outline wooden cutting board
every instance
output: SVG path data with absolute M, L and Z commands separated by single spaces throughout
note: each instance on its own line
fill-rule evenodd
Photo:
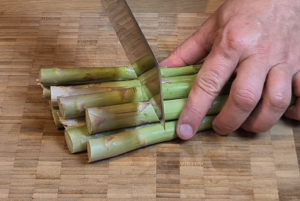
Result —
M 206 200 L 300 200 L 300 177 L 299 173 L 300 149 L 300 123 L 282 120 L 268 132 L 255 135 L 240 131 L 233 133 L 227 137 L 220 137 L 212 131 L 201 132 L 190 141 L 184 142 L 177 140 L 148 147 L 107 160 L 88 164 L 86 153 L 70 154 L 64 141 L 63 131 L 57 130 L 54 124 L 46 101 L 41 97 L 42 89 L 36 85 L 39 69 L 52 67 L 69 68 L 83 66 L 114 66 L 129 65 L 127 58 L 106 16 L 102 12 L 101 0 L 88 0 L 84 2 L 67 0 L 59 1 L 42 0 L 42 1 L 0 0 L 0 178 L 0 200 L 46 200 L 73 200 L 77 199 L 88 200 Z M 129 2 L 146 36 L 159 60 L 163 59 L 179 44 L 197 29 L 197 27 L 224 1 L 218 0 L 176 0 L 162 1 L 130 0 Z

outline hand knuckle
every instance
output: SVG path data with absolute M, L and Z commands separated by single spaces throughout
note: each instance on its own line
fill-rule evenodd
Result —
M 246 37 L 242 30 L 238 29 L 231 29 L 227 28 L 226 30 L 222 30 L 219 32 L 221 36 L 221 43 L 225 49 L 229 50 L 233 50 L 236 51 L 240 49 L 244 46 Z
M 244 45 L 243 38 L 239 33 L 235 32 L 231 32 L 231 34 L 229 31 L 227 38 L 227 47 L 229 50 L 233 50 L 236 51 L 242 47 Z
M 202 76 L 198 79 L 197 79 L 195 83 L 197 87 L 207 94 L 214 97 L 218 95 L 219 94 L 221 89 L 221 85 L 220 82 L 219 77 L 216 72 L 212 71 L 209 72 L 211 73 L 208 73 Z
M 287 109 L 289 105 L 290 100 L 284 94 L 285 93 L 280 92 L 274 95 L 269 97 L 268 102 L 269 104 L 275 112 L 281 112 Z
M 235 105 L 242 110 L 246 111 L 250 111 L 256 106 L 257 102 L 257 98 L 255 94 L 252 90 L 248 89 L 240 89 L 233 93 L 232 99 Z

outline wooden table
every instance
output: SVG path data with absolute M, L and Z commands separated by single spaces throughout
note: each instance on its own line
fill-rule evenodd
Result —
M 129 65 L 123 50 L 105 14 L 99 0 L 74 1 L 70 0 L 42 0 L 38 1 L 28 0 L 0 0 L 0 172 L 0 200 L 7 200 L 73 200 L 156 200 L 300 200 L 300 177 L 299 173 L 300 149 L 300 123 L 284 120 L 280 121 L 268 132 L 255 135 L 240 131 L 233 133 L 227 137 L 220 137 L 212 131 L 201 132 L 188 142 L 177 140 L 137 150 L 112 159 L 88 164 L 86 153 L 70 154 L 64 141 L 63 132 L 56 129 L 51 117 L 47 103 L 41 96 L 42 89 L 35 83 L 40 69 L 54 67 L 69 68 L 81 66 L 112 66 Z M 171 0 L 165 1 L 151 0 L 128 0 L 143 30 L 155 53 L 160 60 L 166 57 L 172 50 L 195 30 L 223 1 L 219 0 Z

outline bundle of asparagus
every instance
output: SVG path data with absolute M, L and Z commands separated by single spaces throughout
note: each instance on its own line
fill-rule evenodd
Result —
M 88 153 L 89 162 L 110 158 L 138 148 L 154 144 L 171 140 L 177 137 L 175 129 L 178 118 L 185 104 L 197 73 L 200 69 L 201 65 L 188 66 L 172 68 L 162 67 L 161 72 L 162 77 L 163 103 L 154 95 L 158 93 L 153 85 L 158 83 L 153 82 L 154 78 L 154 70 L 150 70 L 141 75 L 135 72 L 142 72 L 144 69 L 133 70 L 138 67 L 133 65 L 132 67 L 86 68 L 60 69 L 42 69 L 40 72 L 39 82 L 43 89 L 43 97 L 49 100 L 50 109 L 55 123 L 58 129 L 64 129 L 66 143 L 71 153 L 86 152 Z M 222 91 L 220 95 L 215 101 L 208 113 L 199 131 L 209 129 L 216 114 L 218 114 L 228 98 L 231 82 L 229 81 Z M 159 104 L 164 104 L 166 122 L 167 121 L 165 130 L 159 122 L 161 114 Z M 295 102 L 294 98 L 291 104 Z

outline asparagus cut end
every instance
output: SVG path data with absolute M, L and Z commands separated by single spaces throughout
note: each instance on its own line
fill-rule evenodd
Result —
M 42 97 L 46 99 L 51 99 L 51 91 L 49 87 L 41 87 L 43 88 Z
M 93 108 L 87 108 L 85 111 L 85 116 L 87 128 L 89 134 L 95 134 L 96 132 L 95 133 L 95 128 L 94 128 L 95 126 L 100 124 L 105 120 L 104 117 L 102 117 L 98 115 L 93 113 Z M 95 109 L 97 109 L 96 107 Z
M 73 142 L 67 130 L 66 129 L 64 133 L 65 139 L 65 141 L 68 148 L 71 153 L 75 153 Z
M 92 159 L 91 152 L 92 154 L 91 150 L 90 141 L 87 142 L 87 147 L 88 161 L 89 163 L 93 162 Z

